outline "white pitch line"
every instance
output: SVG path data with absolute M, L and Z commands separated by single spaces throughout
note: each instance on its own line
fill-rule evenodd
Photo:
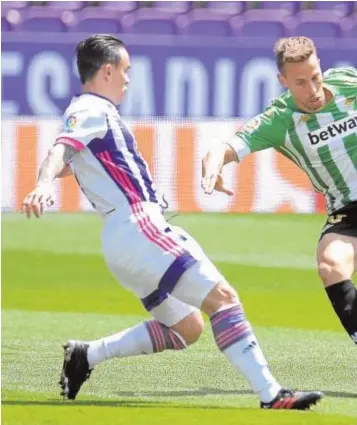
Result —
M 236 253 L 228 252 L 212 253 L 206 252 L 211 261 L 218 263 L 228 263 L 236 265 L 241 265 L 271 268 L 280 268 L 293 269 L 312 270 L 316 268 L 316 261 L 314 256 L 299 254 L 289 254 L 281 255 L 262 253 Z M 69 246 L 61 245 L 55 247 L 44 247 L 40 250 L 32 246 L 14 246 L 5 248 L 8 251 L 15 251 L 19 250 L 24 251 L 31 251 L 35 250 L 38 252 L 60 254 L 72 254 L 85 256 L 88 255 L 102 255 L 101 247 L 95 248 L 86 245 L 73 247 Z

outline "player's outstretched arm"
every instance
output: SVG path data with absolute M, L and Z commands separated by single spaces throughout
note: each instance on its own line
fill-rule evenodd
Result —
M 246 156 L 254 152 L 270 148 L 276 148 L 284 144 L 287 128 L 286 129 L 287 114 L 280 101 L 276 101 L 276 106 L 272 105 L 263 113 L 254 117 L 250 120 L 240 129 L 235 134 L 229 141 L 216 147 L 207 153 L 203 159 L 202 164 L 202 180 L 201 185 L 205 193 L 210 194 L 215 190 L 231 195 L 234 193 L 230 190 L 225 188 L 222 176 L 222 170 L 224 165 L 234 161 L 239 162 L 243 160 Z
M 66 164 L 66 165 L 62 171 L 55 177 L 58 178 L 63 178 L 68 176 L 72 176 L 73 174 L 73 172 L 69 164 Z
M 33 213 L 38 219 L 44 212 L 45 208 L 53 205 L 55 201 L 53 182 L 54 178 L 64 176 L 67 171 L 68 163 L 76 151 L 72 146 L 59 143 L 52 147 L 40 168 L 39 175 L 35 189 L 26 196 L 23 202 L 23 213 L 24 211 L 29 219 Z
M 228 144 L 224 143 L 217 146 L 213 149 L 207 152 L 207 153 L 202 160 L 202 177 L 201 184 L 202 188 L 206 194 L 212 194 L 214 190 L 224 193 L 232 197 L 233 192 L 225 187 L 222 175 L 223 166 L 231 162 L 238 160 L 236 153 L 232 147 Z

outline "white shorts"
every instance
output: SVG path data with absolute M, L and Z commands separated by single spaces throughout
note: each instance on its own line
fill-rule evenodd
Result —
M 137 214 L 124 223 L 113 212 L 105 218 L 102 236 L 102 243 L 104 255 L 109 269 L 123 286 L 133 291 L 141 300 L 148 311 L 158 320 L 167 326 L 174 325 L 200 307 L 208 294 L 224 278 L 208 258 L 195 240 L 181 228 L 170 225 L 156 208 L 152 210 L 139 205 Z

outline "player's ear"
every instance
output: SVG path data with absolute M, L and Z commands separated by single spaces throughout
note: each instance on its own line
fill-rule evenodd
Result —
M 279 73 L 277 76 L 280 83 L 284 88 L 287 87 L 286 79 L 285 78 L 283 74 Z
M 104 76 L 105 80 L 106 80 L 110 79 L 112 71 L 111 69 L 111 65 L 109 64 L 105 64 L 104 67 Z

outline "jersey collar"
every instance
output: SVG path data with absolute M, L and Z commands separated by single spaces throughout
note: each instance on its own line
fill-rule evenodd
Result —
M 118 105 L 116 105 L 113 101 L 106 97 L 98 94 L 97 93 L 89 92 L 84 92 L 79 94 L 76 96 L 89 95 L 104 99 L 105 100 L 112 104 L 116 109 L 120 106 Z

